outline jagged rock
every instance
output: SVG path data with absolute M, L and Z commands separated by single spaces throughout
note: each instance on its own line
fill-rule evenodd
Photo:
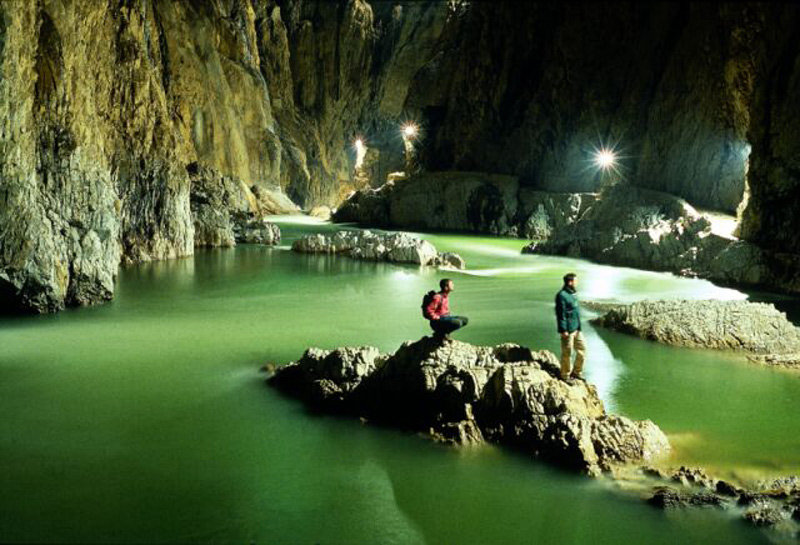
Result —
M 439 267 L 458 269 L 465 269 L 466 264 L 463 258 L 458 254 L 450 252 L 440 252 L 432 263 Z
M 780 507 L 771 503 L 762 503 L 758 502 L 743 513 L 743 518 L 747 521 L 756 526 L 774 526 L 786 518 Z
M 267 212 L 284 212 L 288 210 L 280 209 L 267 190 L 256 188 L 255 193 L 242 182 L 192 162 L 187 168 L 191 183 L 191 208 L 195 231 L 194 246 L 233 246 L 238 242 L 268 244 L 277 244 L 280 240 L 280 231 L 277 225 L 271 224 L 262 217 Z
M 795 369 L 800 369 L 800 353 L 794 353 L 790 354 L 779 354 L 757 355 L 749 355 L 748 360 L 752 362 L 762 364 L 762 365 L 784 367 Z
M 692 268 L 695 258 L 692 248 L 698 247 L 705 231 L 710 232 L 710 223 L 685 201 L 677 197 L 649 190 L 620 184 L 610 187 L 598 194 L 584 212 L 576 216 L 576 220 L 556 225 L 547 239 L 535 242 L 523 249 L 523 253 L 538 253 L 571 255 L 591 258 L 603 262 L 660 270 L 680 270 Z
M 724 496 L 728 496 L 735 497 L 743 493 L 743 491 L 732 484 L 722 480 L 718 480 L 716 484 L 715 489 L 717 493 Z
M 341 254 L 357 259 L 406 263 L 435 266 L 464 267 L 464 261 L 457 254 L 447 253 L 438 253 L 435 247 L 429 242 L 407 233 L 379 233 L 366 231 L 338 231 L 332 235 L 319 234 L 303 236 L 292 244 L 292 251 L 304 253 L 318 253 Z
M 705 473 L 705 471 L 699 468 L 689 468 L 682 466 L 671 475 L 671 479 L 676 482 L 680 483 L 685 486 L 697 486 L 712 489 L 716 489 L 716 482 Z
M 454 341 L 443 343 L 427 336 L 419 341 L 405 343 L 391 356 L 380 355 L 375 348 L 344 348 L 333 351 L 308 350 L 300 360 L 277 371 L 270 382 L 314 404 L 321 404 L 330 410 L 341 410 L 408 428 L 429 431 L 442 441 L 474 443 L 483 439 L 512 446 L 548 460 L 592 475 L 620 464 L 645 462 L 658 459 L 670 449 L 663 433 L 651 421 L 636 421 L 606 413 L 594 387 L 584 382 L 568 384 L 560 380 L 558 363 L 554 355 L 546 351 L 538 352 L 513 344 L 485 347 Z
M 764 354 L 800 353 L 800 331 L 787 319 L 785 314 L 777 310 L 770 304 L 741 301 L 687 300 L 668 300 L 664 301 L 642 301 L 627 305 L 619 305 L 591 322 L 597 325 L 636 335 L 647 339 L 672 345 L 735 350 Z
M 705 506 L 724 507 L 724 500 L 715 494 L 707 492 L 682 492 L 672 488 L 666 487 L 659 487 L 655 489 L 653 496 L 648 499 L 648 503 L 652 505 L 663 509 L 674 508 L 680 508 L 692 506 Z
M 279 243 L 281 239 L 281 235 L 280 228 L 275 224 L 264 219 L 252 218 L 249 214 L 242 217 L 234 218 L 234 222 L 233 231 L 236 242 L 269 245 L 274 245 Z

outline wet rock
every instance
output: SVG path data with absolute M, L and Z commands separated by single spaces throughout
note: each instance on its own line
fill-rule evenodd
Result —
M 790 354 L 779 354 L 757 355 L 752 355 L 748 356 L 748 360 L 754 363 L 770 366 L 784 367 L 794 369 L 800 369 L 800 353 L 794 353 Z
M 435 266 L 443 266 L 463 268 L 465 262 L 457 254 L 445 253 L 440 254 L 431 243 L 407 233 L 379 233 L 367 231 L 338 231 L 331 235 L 321 234 L 307 235 L 295 241 L 291 250 L 302 253 L 316 253 L 341 254 L 356 259 L 376 261 L 385 261 Z
M 724 507 L 724 503 L 723 499 L 713 493 L 703 492 L 682 492 L 672 488 L 666 487 L 659 487 L 654 490 L 654 494 L 647 500 L 649 504 L 664 509 L 703 506 Z
M 458 254 L 451 252 L 440 252 L 433 262 L 440 267 L 456 269 L 465 269 L 466 264 L 463 258 Z
M 747 521 L 756 526 L 764 527 L 765 526 L 774 526 L 786 518 L 780 506 L 772 503 L 758 502 L 743 513 L 743 518 Z
M 257 188 L 255 193 L 239 181 L 193 162 L 187 168 L 191 184 L 190 204 L 195 231 L 194 246 L 218 246 L 227 247 L 234 246 L 237 242 L 267 244 L 277 244 L 280 240 L 280 231 L 277 225 L 271 224 L 263 216 L 267 213 L 286 212 L 290 210 L 281 209 L 267 190 Z
M 464 420 L 456 422 L 445 422 L 435 427 L 430 428 L 429 434 L 435 441 L 453 445 L 465 446 L 466 445 L 478 445 L 484 443 L 484 438 L 478 425 L 474 420 Z
M 442 342 L 426 337 L 418 341 L 405 343 L 392 355 L 382 356 L 374 349 L 338 349 L 334 351 L 308 350 L 300 360 L 279 370 L 271 382 L 314 403 L 333 402 L 335 406 L 366 417 L 371 421 L 381 421 L 407 428 L 430 431 L 441 440 L 463 444 L 485 440 L 509 445 L 540 458 L 589 474 L 598 474 L 619 465 L 657 460 L 668 452 L 670 447 L 664 434 L 651 421 L 636 421 L 606 413 L 594 387 L 584 382 L 568 384 L 558 379 L 559 367 L 554 355 L 546 351 L 538 352 L 513 344 L 482 347 L 456 341 Z M 363 364 L 355 370 L 357 360 Z
M 665 301 L 643 301 L 627 305 L 618 305 L 591 323 L 670 345 L 735 350 L 758 354 L 791 354 L 800 353 L 800 331 L 779 311 L 771 304 L 741 301 L 687 300 L 669 300 Z
M 716 481 L 715 481 L 705 473 L 705 471 L 699 468 L 690 468 L 682 466 L 671 475 L 671 479 L 676 482 L 680 483 L 687 487 L 692 486 L 697 486 L 706 488 L 712 490 L 716 488 Z
M 718 480 L 715 488 L 716 492 L 721 495 L 726 496 L 735 497 L 743 493 L 742 489 L 737 487 L 732 484 L 722 480 Z
M 701 233 L 710 232 L 710 223 L 683 199 L 655 191 L 620 184 L 606 188 L 595 196 L 585 210 L 577 215 L 573 221 L 561 224 L 543 241 L 537 241 L 523 249 L 523 253 L 538 253 L 580 256 L 604 262 L 657 270 L 674 270 L 691 269 L 694 264 L 696 248 L 701 242 Z
M 252 218 L 250 214 L 234 219 L 233 231 L 236 242 L 244 243 L 268 245 L 274 245 L 279 243 L 281 239 L 281 235 L 280 228 L 275 224 L 264 219 Z

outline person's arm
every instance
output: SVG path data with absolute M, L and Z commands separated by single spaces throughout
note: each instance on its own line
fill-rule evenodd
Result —
M 567 332 L 567 322 L 563 299 L 561 292 L 556 295 L 555 302 L 555 308 L 557 323 L 558 332 L 562 334 Z
M 439 309 L 439 305 L 441 300 L 441 296 L 439 294 L 435 294 L 432 298 L 426 309 L 432 320 L 438 320 L 440 316 Z

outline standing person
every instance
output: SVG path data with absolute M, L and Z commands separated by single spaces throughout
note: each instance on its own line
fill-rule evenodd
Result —
M 561 290 L 555 296 L 555 309 L 558 329 L 561 339 L 561 379 L 565 381 L 569 379 L 583 379 L 582 372 L 585 356 L 585 345 L 581 330 L 579 303 L 576 295 L 577 275 L 573 273 L 568 273 L 563 278 L 564 284 Z M 570 374 L 571 361 L 573 350 L 576 354 L 575 363 Z
M 450 314 L 449 303 L 449 295 L 454 289 L 454 284 L 452 280 L 444 278 L 440 282 L 440 289 L 439 293 L 431 291 L 424 297 L 422 308 L 424 317 L 430 321 L 430 325 L 434 332 L 434 337 L 447 340 L 451 340 L 450 333 L 468 324 L 468 318 L 461 316 L 454 316 Z

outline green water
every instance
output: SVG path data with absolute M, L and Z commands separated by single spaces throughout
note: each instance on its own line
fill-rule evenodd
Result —
M 435 270 L 294 254 L 287 249 L 244 246 L 235 249 L 199 251 L 193 258 L 131 267 L 121 271 L 114 303 L 42 317 L 3 319 L 0 328 L 0 542 L 208 542 L 289 544 L 690 543 L 767 543 L 766 535 L 714 509 L 664 514 L 606 482 L 574 476 L 492 446 L 464 452 L 435 445 L 423 438 L 344 419 L 311 415 L 298 403 L 264 386 L 260 365 L 297 359 L 306 347 L 369 343 L 387 351 L 428 332 L 419 312 L 420 296 L 441 277 Z M 665 347 L 586 326 L 589 380 L 596 383 L 609 408 L 636 418 L 651 418 L 669 434 L 676 447 L 674 463 L 700 464 L 731 476 L 800 471 L 800 437 L 796 425 L 800 380 L 795 374 L 752 366 L 726 355 Z M 565 271 L 577 271 L 584 299 L 663 297 L 744 297 L 740 293 L 703 282 L 561 258 L 519 255 L 520 241 L 462 236 L 427 236 L 442 250 L 458 251 L 468 261 L 469 272 L 449 274 L 456 281 L 451 308 L 470 317 L 470 325 L 455 336 L 473 343 L 494 344 L 506 341 L 557 350 L 551 302 Z M 300 233 L 332 229 L 327 225 L 286 220 L 282 225 L 285 245 Z

